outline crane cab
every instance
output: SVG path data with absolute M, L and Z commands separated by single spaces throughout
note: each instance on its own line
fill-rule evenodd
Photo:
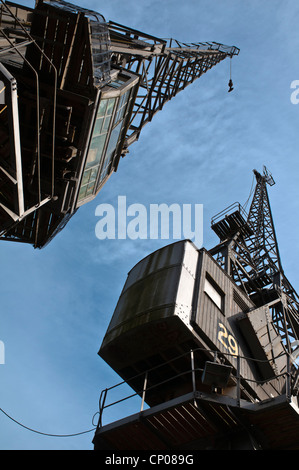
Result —
M 279 378 L 286 367 L 284 348 L 270 321 L 266 307 L 257 308 L 204 248 L 199 250 L 190 240 L 184 240 L 162 248 L 143 259 L 130 271 L 98 354 L 135 390 L 142 390 L 142 373 L 153 368 L 147 379 L 151 391 L 146 394 L 146 401 L 151 405 L 160 403 L 190 387 L 190 377 L 187 372 L 190 368 L 190 358 L 181 355 L 189 351 L 194 351 L 196 366 L 203 371 L 206 361 L 213 361 L 216 353 L 218 362 L 228 366 L 234 371 L 238 370 L 242 380 L 244 396 L 250 396 L 254 399 L 263 399 L 272 394 L 279 394 L 285 382 Z M 233 379 L 228 381 L 225 393 L 231 394 L 236 384 Z M 202 389 L 207 389 L 199 374 L 198 386 Z M 165 384 L 156 386 L 165 380 Z
M 140 449 L 221 449 L 298 448 L 296 437 L 299 430 L 299 412 L 296 388 L 289 372 L 292 365 L 284 345 L 271 320 L 270 305 L 256 306 L 252 300 L 233 280 L 206 249 L 198 249 L 190 240 L 183 240 L 164 247 L 141 260 L 129 273 L 98 353 L 121 377 L 129 385 L 142 400 L 141 411 L 104 426 L 102 419 L 106 406 L 113 406 L 108 397 L 110 388 L 103 390 L 100 400 L 100 419 L 93 441 L 95 449 L 117 449 L 121 450 Z M 279 431 L 280 426 L 287 429 L 282 438 Z M 275 429 L 268 422 L 273 419 L 278 423 Z M 149 408 L 144 410 L 143 403 L 148 403 Z M 123 402 L 127 398 L 121 396 L 119 401 Z

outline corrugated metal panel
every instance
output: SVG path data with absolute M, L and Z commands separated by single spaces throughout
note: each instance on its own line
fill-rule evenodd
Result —
M 185 375 L 177 377 L 178 374 L 190 369 L 190 357 L 163 365 L 164 363 L 174 359 L 192 348 L 197 347 L 194 334 L 190 322 L 198 254 L 196 247 L 191 242 L 184 240 L 165 247 L 148 256 L 137 264 L 130 272 L 98 354 L 136 391 L 141 392 L 145 375 L 135 378 L 135 376 L 155 367 L 149 374 L 148 381 L 148 388 L 159 384 L 167 379 L 172 380 L 146 393 L 146 402 L 152 405 L 162 401 L 179 389 L 190 378 Z
M 251 352 L 246 342 L 239 332 L 237 318 L 244 315 L 244 312 L 254 308 L 254 305 L 248 297 L 237 287 L 233 281 L 205 249 L 199 251 L 200 257 L 199 268 L 197 274 L 197 282 L 198 296 L 196 309 L 193 316 L 193 325 L 197 333 L 205 339 L 212 349 L 215 348 L 226 355 L 228 361 L 236 370 L 237 364 L 237 355 L 248 357 L 254 357 Z M 267 392 L 253 381 L 257 379 L 256 367 L 254 362 L 243 360 L 240 363 L 240 373 L 243 378 L 248 379 L 247 385 L 259 395 L 261 399 L 264 399 L 272 393 L 276 393 L 276 388 L 271 385 L 269 391 Z M 204 290 L 205 278 L 211 279 L 223 294 L 223 308 L 220 310 Z
M 239 422 L 234 418 L 234 414 L 227 406 L 223 406 L 216 403 L 210 403 L 199 400 L 195 400 L 189 395 L 187 395 L 175 403 L 173 401 L 160 407 L 147 410 L 139 415 L 138 418 L 134 415 L 117 423 L 101 428 L 97 431 L 93 442 L 102 445 L 103 441 L 110 444 L 113 449 L 124 450 L 155 450 L 192 448 L 192 443 L 194 443 L 194 448 L 204 448 L 212 443 L 216 437 L 234 432 L 239 429 Z
M 130 287 L 133 284 L 149 275 L 166 267 L 175 266 L 182 263 L 185 247 L 185 242 L 179 242 L 167 246 L 160 249 L 152 253 L 137 263 L 129 273 L 124 287 L 124 291 Z
M 244 413 L 244 414 L 252 426 L 259 430 L 264 439 L 264 449 L 289 450 L 299 450 L 299 414 L 298 401 L 295 405 L 294 400 L 298 400 L 293 398 L 291 402 L 286 401 L 275 407 L 275 400 L 273 400 L 273 405 L 269 404 L 267 408 L 252 412 Z
M 112 449 L 119 450 L 148 450 L 152 449 L 159 450 L 164 450 L 168 448 L 163 442 L 156 434 L 146 427 L 142 421 L 140 422 L 136 421 L 120 428 L 117 428 L 110 432 L 106 433 L 104 437 L 106 442 L 110 445 Z
M 220 404 L 215 402 L 215 396 L 194 399 L 189 394 L 174 404 L 173 401 L 130 417 L 97 430 L 93 441 L 97 449 L 103 448 L 107 445 L 114 450 L 156 450 L 201 449 L 216 448 L 217 439 L 224 439 L 228 445 L 231 437 L 241 434 L 246 428 L 251 434 L 251 438 L 255 439 L 263 450 L 299 450 L 298 436 L 299 430 L 299 409 L 293 398 L 291 402 L 282 397 L 258 404 L 239 406 L 235 403 Z
M 171 447 L 179 447 L 196 439 L 213 435 L 215 432 L 215 427 L 206 418 L 202 412 L 191 402 L 163 412 L 147 419 L 148 422 L 152 425 L 156 432 L 164 437 Z
M 281 338 L 276 332 L 272 324 L 269 310 L 265 307 L 261 307 L 245 314 L 239 319 L 240 328 L 248 343 L 254 357 L 261 362 L 257 362 L 257 366 L 265 379 L 272 378 L 275 374 L 279 374 L 286 371 L 286 360 L 284 354 L 284 349 Z
M 173 315 L 177 315 L 188 325 L 191 311 L 197 259 L 197 250 L 190 242 L 184 241 L 167 246 L 147 257 L 136 265 L 130 272 L 105 336 L 101 349 L 105 348 L 108 343 L 114 342 L 125 333 L 149 324 L 158 320 L 166 319 Z

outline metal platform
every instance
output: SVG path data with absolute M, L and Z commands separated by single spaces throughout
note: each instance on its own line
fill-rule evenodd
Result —
M 220 356 L 214 353 L 214 361 L 207 360 L 202 368 L 198 361 L 198 351 L 192 350 L 181 356 L 189 359 L 189 367 L 183 371 L 176 370 L 171 378 L 167 375 L 156 384 L 150 379 L 157 367 L 139 374 L 140 389 L 123 392 L 122 386 L 133 381 L 125 380 L 102 391 L 99 401 L 99 419 L 93 442 L 95 450 L 220 450 L 224 449 L 235 450 L 299 450 L 299 415 L 297 382 L 298 370 L 289 355 L 279 354 L 279 359 L 285 361 L 285 371 L 268 379 L 268 392 L 263 399 L 254 398 L 247 393 L 245 385 L 248 379 L 240 374 L 242 367 L 241 362 L 250 359 L 238 356 L 235 369 L 226 363 L 224 355 Z M 139 405 L 139 411 L 109 424 L 105 420 L 109 419 L 106 409 L 122 412 L 119 408 L 121 403 L 126 414 L 128 403 L 134 397 L 134 408 Z M 168 398 L 154 405 L 150 405 L 153 389 L 158 390 L 153 394 L 158 395 L 160 389 L 165 391 L 168 385 Z M 275 381 L 283 381 L 282 393 L 274 395 Z M 272 361 L 254 358 L 256 367 L 264 367 Z M 183 385 L 177 380 L 185 376 L 185 381 Z M 262 386 L 262 382 L 257 380 L 255 388 Z M 290 372 L 295 366 L 297 371 L 295 375 Z M 169 362 L 159 366 L 164 370 Z M 144 410 L 145 403 L 151 406 Z M 173 363 L 178 365 L 177 358 Z M 141 400 L 140 407 L 137 400 Z
M 298 434 L 299 430 L 299 412 L 297 400 L 293 397 L 290 401 L 285 395 L 255 404 L 241 400 L 240 405 L 236 399 L 215 394 L 207 394 L 196 391 L 115 422 L 97 429 L 93 442 L 96 450 L 185 450 L 190 449 L 197 450 L 220 449 L 245 450 L 253 449 L 299 450 Z
M 240 204 L 236 202 L 213 217 L 211 221 L 211 227 L 220 239 L 222 241 L 230 237 L 237 232 L 241 232 L 246 237 L 254 234 L 250 226 L 247 222 L 247 215 L 246 213 Z

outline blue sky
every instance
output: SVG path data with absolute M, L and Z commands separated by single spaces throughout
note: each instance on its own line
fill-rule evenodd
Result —
M 120 162 L 119 168 L 93 202 L 81 208 L 64 230 L 44 250 L 35 250 L 30 246 L 5 242 L 0 243 L 1 270 L 0 275 L 1 296 L 0 339 L 5 344 L 5 364 L 0 366 L 0 407 L 15 419 L 32 429 L 51 434 L 73 434 L 93 428 L 92 417 L 98 410 L 98 401 L 101 390 L 119 381 L 118 377 L 99 357 L 97 353 L 129 270 L 144 256 L 173 240 L 98 240 L 95 235 L 97 205 L 101 203 L 117 204 L 118 195 L 126 196 L 128 205 L 136 202 L 148 206 L 152 203 L 204 204 L 204 245 L 208 250 L 219 241 L 210 229 L 210 218 L 235 201 L 245 204 L 250 192 L 254 167 L 261 172 L 264 164 L 272 173 L 276 183 L 269 191 L 281 256 L 286 275 L 297 290 L 299 285 L 298 262 L 299 258 L 298 227 L 299 198 L 298 193 L 299 106 L 291 103 L 291 81 L 299 80 L 298 37 L 299 5 L 296 0 L 277 1 L 273 0 L 216 0 L 212 1 L 190 0 L 145 0 L 115 0 L 103 1 L 83 0 L 77 4 L 101 12 L 106 19 L 121 23 L 159 37 L 172 37 L 185 42 L 214 41 L 239 47 L 241 53 L 233 60 L 232 69 L 235 90 L 228 95 L 229 60 L 222 62 L 177 96 L 144 128 L 139 141 L 131 146 L 128 156 Z M 92 449 L 93 432 L 69 438 L 46 437 L 23 429 L 0 412 L 0 449 Z M 135 401 L 124 413 L 137 412 Z M 109 415 L 110 420 L 120 416 L 118 411 Z M 33 2 L 17 2 L 32 6 Z

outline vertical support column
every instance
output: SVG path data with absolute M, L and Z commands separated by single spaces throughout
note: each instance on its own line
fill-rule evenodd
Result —
M 142 412 L 144 407 L 145 397 L 147 385 L 148 373 L 148 371 L 146 371 L 144 381 L 142 397 L 141 409 L 139 410 Z
M 240 376 L 240 357 L 238 353 L 237 358 L 237 405 L 240 406 L 241 391 L 240 387 L 241 383 Z
M 287 360 L 287 364 L 286 381 L 286 397 L 287 401 L 291 402 L 291 379 L 290 354 L 288 353 L 286 354 Z
M 194 351 L 192 350 L 190 350 L 191 365 L 192 383 L 192 387 L 194 395 L 196 391 L 196 382 L 195 373 L 194 356 Z
M 105 407 L 105 403 L 108 390 L 109 389 L 106 389 L 101 392 L 101 393 L 99 401 L 99 418 L 97 428 L 98 429 L 102 427 L 102 419 L 103 411 Z
M 5 96 L 5 103 L 7 107 L 9 119 L 11 156 L 13 163 L 14 175 L 5 174 L 15 183 L 16 189 L 16 195 L 17 207 L 15 210 L 15 214 L 1 203 L 1 207 L 15 220 L 19 216 L 23 216 L 24 212 L 24 200 L 23 185 L 22 164 L 20 140 L 20 133 L 17 88 L 17 83 L 15 79 L 5 67 L 0 62 L 0 72 L 3 79 L 3 86 L 6 85 Z

